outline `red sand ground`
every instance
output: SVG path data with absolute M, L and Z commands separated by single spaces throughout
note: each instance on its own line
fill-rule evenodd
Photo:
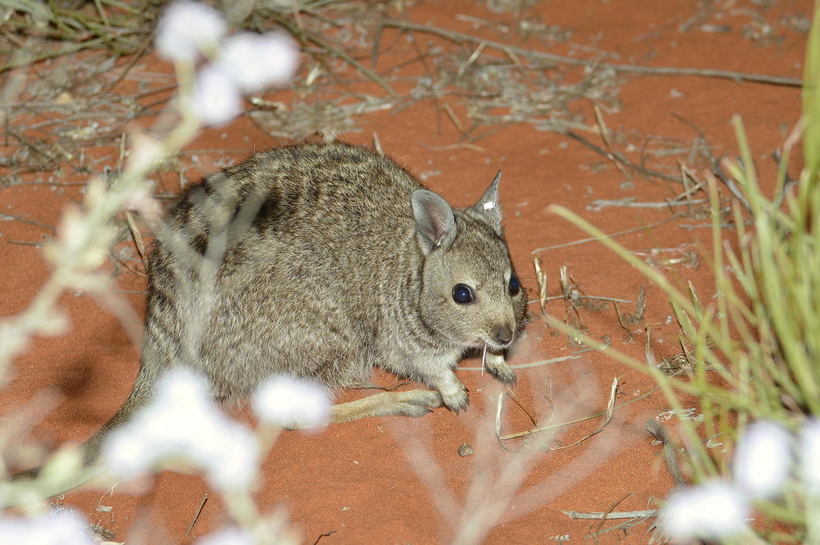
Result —
M 457 415 L 442 409 L 420 420 L 384 418 L 333 426 L 318 434 L 284 433 L 267 458 L 257 500 L 265 510 L 285 508 L 308 544 L 426 544 L 451 542 L 462 517 L 481 516 L 474 508 L 462 513 L 469 487 L 478 479 L 494 479 L 523 454 L 503 450 L 491 433 L 496 407 L 493 379 L 470 370 L 459 373 L 471 392 L 471 409 Z M 584 234 L 545 210 L 550 203 L 567 206 L 610 233 L 667 219 L 668 210 L 625 208 L 585 209 L 592 200 L 636 197 L 642 201 L 661 201 L 679 194 L 680 186 L 636 176 L 631 186 L 621 186 L 625 176 L 594 152 L 558 134 L 536 131 L 525 125 L 508 127 L 478 142 L 483 150 L 449 146 L 461 140 L 456 128 L 427 100 L 398 113 L 387 111 L 360 118 L 361 132 L 342 135 L 344 140 L 369 145 L 375 131 L 387 153 L 414 172 L 441 171 L 426 183 L 459 207 L 475 200 L 499 167 L 503 169 L 502 200 L 509 249 L 532 299 L 537 295 L 532 250 L 582 238 Z M 489 544 L 586 543 L 600 522 L 569 519 L 561 510 L 594 511 L 652 509 L 673 485 L 656 444 L 644 429 L 644 422 L 669 406 L 659 393 L 619 409 L 606 430 L 573 447 L 535 453 L 518 492 L 484 542 Z M 659 66 L 697 67 L 800 77 L 805 35 L 777 25 L 781 40 L 765 44 L 743 37 L 742 26 L 753 21 L 743 2 L 720 2 L 718 11 L 726 18 L 702 23 L 731 25 L 730 32 L 707 32 L 698 25 L 684 33 L 678 27 L 698 12 L 692 1 L 580 2 L 542 2 L 530 9 L 545 22 L 573 30 L 570 42 L 618 54 L 614 62 Z M 62 402 L 36 426 L 36 435 L 56 443 L 82 440 L 100 426 L 127 396 L 137 369 L 138 350 L 117 320 L 87 296 L 68 293 L 61 302 L 71 317 L 72 330 L 63 337 L 37 339 L 14 367 L 14 378 L 0 397 L 1 413 L 15 411 L 47 386 L 62 393 Z M 779 145 L 800 114 L 800 92 L 794 88 L 699 77 L 626 75 L 620 96 L 622 109 L 605 115 L 609 128 L 625 135 L 660 136 L 690 142 L 701 130 L 718 156 L 736 154 L 731 115 L 741 114 L 760 165 L 770 170 L 766 155 Z M 199 477 L 164 473 L 148 495 L 133 495 L 118 487 L 111 493 L 88 491 L 67 494 L 63 502 L 78 509 L 128 543 L 188 543 L 221 525 L 227 516 L 220 502 Z M 594 337 L 610 336 L 616 348 L 642 359 L 647 325 L 652 328 L 652 348 L 659 358 L 680 352 L 667 298 L 600 244 L 584 244 L 538 253 L 550 281 L 550 296 L 558 293 L 558 269 L 564 264 L 587 294 L 635 299 L 640 286 L 647 286 L 648 306 L 644 322 L 634 325 L 629 341 L 610 307 L 599 312 L 581 311 L 581 319 Z M 577 359 L 518 371 L 517 396 L 542 422 L 567 420 L 604 409 L 613 377 L 620 378 L 619 403 L 639 396 L 653 387 L 652 380 L 594 352 Z M 0 312 L 6 316 L 24 309 L 50 271 L 36 248 L 8 242 L 41 240 L 43 230 L 21 222 L 0 224 Z M 665 270 L 679 285 L 691 279 L 708 300 L 708 229 L 685 230 L 678 225 L 704 223 L 704 219 L 682 218 L 659 227 L 619 238 L 621 243 L 636 253 L 693 243 L 703 263 L 698 270 L 680 264 Z M 235 160 L 279 143 L 243 117 L 226 127 L 207 130 L 188 148 L 210 150 L 198 154 L 204 172 L 226 155 Z M 41 186 L 17 186 L 0 190 L 0 211 L 55 225 L 63 205 L 77 198 L 77 192 Z M 420 2 L 405 15 L 409 20 L 467 32 L 482 33 L 455 15 L 466 14 L 493 20 L 501 17 L 472 2 Z M 516 365 L 571 354 L 566 338 L 548 329 L 533 304 L 534 318 L 511 361 Z M 599 543 L 647 543 L 650 537 L 647 522 L 625 532 L 616 530 L 600 536 Z M 775 25 L 787 14 L 810 15 L 811 2 L 781 1 L 762 13 Z M 564 429 L 549 445 L 570 445 L 599 426 L 600 419 Z M 531 428 L 521 410 L 507 400 L 504 432 Z M 120 278 L 122 290 L 143 290 L 143 279 L 128 274 Z M 133 72 L 169 70 L 150 55 Z M 456 500 L 457 514 L 442 514 L 437 506 L 450 495 Z M 142 293 L 124 295 L 139 315 L 144 310 Z M 489 497 L 503 501 L 504 482 L 488 485 Z M 547 310 L 563 318 L 565 303 L 555 300 Z M 464 457 L 457 453 L 461 444 L 470 442 L 476 454 Z M 208 500 L 189 534 L 185 534 L 207 492 Z M 378 373 L 376 382 L 392 386 L 395 378 Z M 565 54 L 570 46 L 561 44 L 550 51 Z M 591 104 L 582 111 L 591 124 Z M 592 141 L 601 142 L 593 131 L 584 134 Z M 364 394 L 350 391 L 343 400 Z M 638 151 L 627 154 L 638 162 Z

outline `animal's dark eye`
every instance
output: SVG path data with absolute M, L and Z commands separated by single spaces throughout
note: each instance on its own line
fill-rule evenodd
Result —
M 516 275 L 513 274 L 509 280 L 508 291 L 510 296 L 517 296 L 520 291 L 520 282 Z
M 454 301 L 459 304 L 466 304 L 470 303 L 474 301 L 474 294 L 472 288 L 464 284 L 456 284 L 453 289 L 452 296 Z

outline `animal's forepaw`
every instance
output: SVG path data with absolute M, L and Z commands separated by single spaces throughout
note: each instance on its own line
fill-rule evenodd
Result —
M 517 377 L 513 369 L 508 365 L 508 364 L 504 363 L 503 364 L 494 368 L 489 368 L 490 373 L 498 380 L 503 383 L 511 386 L 516 384 Z
M 452 391 L 446 392 L 440 392 L 445 406 L 452 411 L 457 413 L 461 410 L 466 409 L 469 404 L 469 399 L 467 391 L 463 385 L 459 384 L 457 388 Z
M 505 360 L 503 356 L 491 354 L 487 356 L 486 362 L 486 366 L 488 370 L 496 379 L 505 384 L 511 386 L 515 384 L 517 379 L 515 372 Z

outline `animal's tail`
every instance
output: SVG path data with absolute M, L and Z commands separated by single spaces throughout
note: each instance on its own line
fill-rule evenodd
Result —
M 142 370 L 138 376 L 136 385 L 125 402 L 109 420 L 96 432 L 89 438 L 80 445 L 82 452 L 84 465 L 91 465 L 97 462 L 101 452 L 105 439 L 109 436 L 111 432 L 130 420 L 134 413 L 146 406 L 151 399 L 149 393 L 145 391 L 145 382 L 141 380 Z
M 141 366 L 134 388 L 126 401 L 110 419 L 101 428 L 85 441 L 79 445 L 82 455 L 83 468 L 78 475 L 52 475 L 43 486 L 34 485 L 46 464 L 13 474 L 10 478 L 11 483 L 15 483 L 22 480 L 30 480 L 32 485 L 39 490 L 41 497 L 52 497 L 66 492 L 87 482 L 103 473 L 103 468 L 97 463 L 105 440 L 111 432 L 129 420 L 135 412 L 147 405 L 151 399 L 154 381 L 150 370 L 145 366 Z M 10 498 L 2 492 L 4 487 L 0 486 L 0 503 L 7 507 L 13 504 L 15 498 Z

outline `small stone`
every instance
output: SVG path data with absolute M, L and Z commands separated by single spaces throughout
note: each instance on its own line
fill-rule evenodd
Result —
M 469 456 L 473 454 L 473 449 L 471 445 L 467 443 L 463 443 L 458 449 L 458 455 L 462 457 L 464 457 Z

